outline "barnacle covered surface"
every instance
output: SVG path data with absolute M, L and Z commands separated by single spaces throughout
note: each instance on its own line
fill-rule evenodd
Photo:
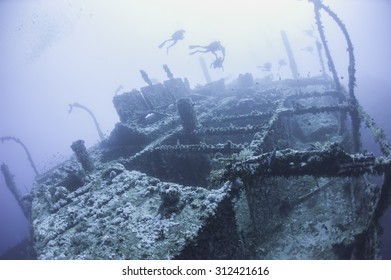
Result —
M 70 193 L 61 186 L 56 187 L 52 195 L 44 190 L 40 193 L 47 203 L 35 208 L 33 213 L 35 234 L 35 245 L 39 258 L 44 259 L 170 259 L 179 254 L 186 244 L 192 241 L 211 215 L 216 211 L 218 202 L 228 196 L 229 186 L 225 185 L 222 189 L 211 191 L 201 188 L 181 186 L 177 184 L 164 182 L 137 171 L 126 171 L 121 165 L 109 166 L 94 174 L 85 185 L 76 192 Z M 42 190 L 46 186 L 44 182 L 39 186 Z M 38 194 L 37 199 L 42 199 Z

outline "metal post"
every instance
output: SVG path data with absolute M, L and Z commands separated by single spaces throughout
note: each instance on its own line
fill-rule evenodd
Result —
M 297 66 L 295 61 L 291 47 L 285 31 L 283 30 L 279 33 L 281 33 L 282 40 L 288 56 L 290 69 L 291 69 L 293 79 L 298 79 L 299 75 L 298 74 Z
M 206 81 L 206 83 L 211 83 L 211 81 L 212 81 L 208 70 L 205 62 L 203 58 L 201 57 L 199 57 L 199 60 L 201 67 L 202 70 Z

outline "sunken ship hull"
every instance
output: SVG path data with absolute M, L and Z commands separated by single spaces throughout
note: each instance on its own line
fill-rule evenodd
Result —
M 34 248 L 39 259 L 315 259 L 378 258 L 380 228 L 377 222 L 385 207 L 389 182 L 389 159 L 361 152 L 355 117 L 359 114 L 375 132 L 374 137 L 387 149 L 382 135 L 358 104 L 352 105 L 343 89 L 336 90 L 333 81 L 326 77 L 276 81 L 254 80 L 250 74 L 245 74 L 226 86 L 223 80 L 190 90 L 185 80 L 172 78 L 161 84 L 152 85 L 115 96 L 113 102 L 121 121 L 115 127 L 109 137 L 94 147 L 69 160 L 61 166 L 36 180 L 32 205 L 32 227 Z

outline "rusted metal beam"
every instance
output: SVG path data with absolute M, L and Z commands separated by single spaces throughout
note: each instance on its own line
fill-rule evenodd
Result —
M 316 150 L 303 151 L 299 151 L 288 149 L 267 153 L 252 157 L 247 160 L 233 164 L 227 166 L 224 179 L 234 179 L 238 177 L 244 180 L 254 178 L 261 176 L 301 176 L 306 175 L 335 177 L 356 176 L 368 173 L 374 173 L 381 174 L 391 169 L 391 161 L 386 158 L 377 158 L 371 154 L 350 154 L 345 152 L 341 147 L 334 143 L 329 148 Z

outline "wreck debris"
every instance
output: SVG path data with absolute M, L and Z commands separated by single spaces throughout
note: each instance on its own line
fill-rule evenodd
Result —
M 123 85 L 119 85 L 116 89 L 114 95 L 115 97 L 118 93 L 119 94 L 120 91 L 124 89 Z
M 173 75 L 169 68 L 165 63 L 163 66 L 163 68 L 165 71 L 167 75 L 168 79 L 172 80 L 173 79 L 174 79 Z
M 290 202 L 288 201 L 286 201 L 287 203 L 284 207 L 288 208 L 285 210 L 288 210 L 295 206 L 307 201 L 319 193 L 319 192 L 335 183 L 335 179 L 330 180 L 322 185 L 323 186 L 320 186 L 315 177 L 317 188 L 299 197 L 295 200 Z
M 149 107 L 146 101 L 139 90 L 133 89 L 132 91 L 123 93 L 124 94 L 113 96 L 113 103 L 121 122 L 125 123 L 129 120 L 135 118 L 140 114 L 148 111 Z
M 349 101 L 352 105 L 352 109 L 350 113 L 352 121 L 353 147 L 353 151 L 358 152 L 361 146 L 360 139 L 360 133 L 359 131 L 361 119 L 357 108 L 358 103 L 354 94 L 355 80 L 355 60 L 353 50 L 353 46 L 349 35 L 345 26 L 336 14 L 323 4 L 321 0 L 312 0 L 309 2 L 313 2 L 314 6 L 316 21 L 321 39 L 325 50 L 328 61 L 329 68 L 333 75 L 333 76 L 337 91 L 341 89 L 341 85 L 328 47 L 324 32 L 322 23 L 320 17 L 320 10 L 322 9 L 326 11 L 333 19 L 337 23 L 341 30 L 347 42 L 347 50 L 349 54 L 349 67 L 348 65 L 349 83 L 348 87 L 349 89 Z
M 181 119 L 183 128 L 186 133 L 189 133 L 193 131 L 197 126 L 198 125 L 196 113 L 193 107 L 194 106 L 191 100 L 191 99 L 188 98 L 178 99 L 177 104 L 178 112 Z
M 78 161 L 81 164 L 84 171 L 89 172 L 93 171 L 94 167 L 94 165 L 92 160 L 90 157 L 84 144 L 84 140 L 76 140 L 78 141 L 74 141 L 71 146 L 72 150 L 74 151 Z
M 315 42 L 316 46 L 317 52 L 319 58 L 319 62 L 321 67 L 322 75 L 325 78 L 327 78 L 326 69 L 324 63 L 324 61 L 322 53 L 322 45 L 317 38 Z
M 162 202 L 160 206 L 158 211 L 162 216 L 167 218 L 168 217 L 172 214 L 179 211 L 178 205 L 181 197 L 181 190 L 179 186 L 170 184 L 162 184 L 160 187 L 159 192 Z
M 323 5 L 320 0 L 310 0 L 314 5 L 314 10 L 316 22 L 320 36 L 321 41 L 324 48 L 327 59 L 328 65 L 329 70 L 331 71 L 336 88 L 337 91 L 341 90 L 341 84 L 340 84 L 338 75 L 336 71 L 334 63 L 330 52 L 326 38 L 324 31 L 323 26 L 320 15 L 320 9 L 321 9 Z
M 155 110 L 164 107 L 168 104 L 170 104 L 175 101 L 175 99 L 163 84 L 159 83 L 151 86 L 146 86 L 141 88 L 141 92 L 143 97 L 148 105 L 149 110 Z
M 379 144 L 381 151 L 383 155 L 390 159 L 391 153 L 391 146 L 385 134 L 384 130 L 377 125 L 373 118 L 370 117 L 364 110 L 361 105 L 357 104 L 359 113 L 360 113 L 360 118 L 363 119 L 363 120 L 366 125 L 372 132 L 374 136 L 375 141 Z
M 27 155 L 28 161 L 29 161 L 31 166 L 33 169 L 36 176 L 40 175 L 39 174 L 38 172 L 35 164 L 28 149 L 27 148 L 21 140 L 15 137 L 11 136 L 4 136 L 6 137 L 1 137 L 0 139 L 3 144 L 4 141 L 8 141 L 11 140 L 21 145 L 23 148 Z
M 104 139 L 104 135 L 97 120 L 95 116 L 90 109 L 89 109 L 85 106 L 82 105 L 78 103 L 72 103 L 74 104 L 69 104 L 69 109 L 68 113 L 71 113 L 74 107 L 80 108 L 86 111 L 91 117 L 92 118 L 99 136 L 100 140 L 102 140 Z
M 270 153 L 265 153 L 228 167 L 225 175 L 227 179 L 232 178 L 239 177 L 243 180 L 248 177 L 265 176 L 300 176 L 305 175 L 343 177 L 348 176 L 355 176 L 367 173 L 377 173 L 381 174 L 391 166 L 389 161 L 382 159 L 376 160 L 373 155 L 351 155 L 344 152 L 338 145 L 332 144 L 329 149 L 312 151 L 295 151 L 290 149 L 284 150 L 280 150 L 273 155 L 274 150 Z M 273 156 L 273 164 L 268 163 Z
M 320 3 L 321 8 L 327 12 L 333 20 L 337 23 L 341 30 L 346 40 L 347 44 L 347 50 L 349 54 L 349 61 L 348 72 L 349 76 L 348 91 L 350 100 L 348 101 L 353 105 L 353 109 L 351 113 L 353 128 L 354 150 L 357 152 L 361 146 L 359 138 L 360 138 L 359 132 L 360 122 L 361 122 L 359 114 L 357 107 L 358 103 L 355 96 L 354 91 L 354 87 L 356 86 L 355 69 L 355 59 L 353 49 L 353 45 L 346 27 L 340 19 L 330 8 L 326 6 L 321 2 Z
M 354 92 L 354 88 L 356 84 L 355 73 L 355 59 L 353 49 L 354 51 L 353 45 L 346 27 L 341 20 L 330 8 L 326 6 L 320 1 L 318 3 L 314 4 L 317 5 L 330 15 L 330 16 L 337 24 L 341 30 L 346 40 L 347 44 L 347 50 L 349 54 L 349 64 L 348 68 L 349 80 L 349 94 L 350 98 L 355 99 Z
M 295 59 L 287 36 L 285 31 L 283 29 L 280 33 L 283 41 L 284 46 L 288 56 L 289 62 L 289 67 L 290 67 L 293 79 L 297 80 L 299 77 L 299 76 Z
M 140 73 L 143 79 L 148 85 L 148 86 L 152 86 L 153 85 L 152 82 L 145 71 L 144 70 L 140 70 Z
M 30 220 L 31 208 L 31 196 L 27 195 L 23 196 L 19 191 L 14 180 L 14 175 L 12 175 L 8 167 L 4 162 L 1 166 L 1 170 L 3 174 L 4 178 L 4 179 L 9 190 L 10 190 L 18 204 L 24 215 L 28 220 Z

